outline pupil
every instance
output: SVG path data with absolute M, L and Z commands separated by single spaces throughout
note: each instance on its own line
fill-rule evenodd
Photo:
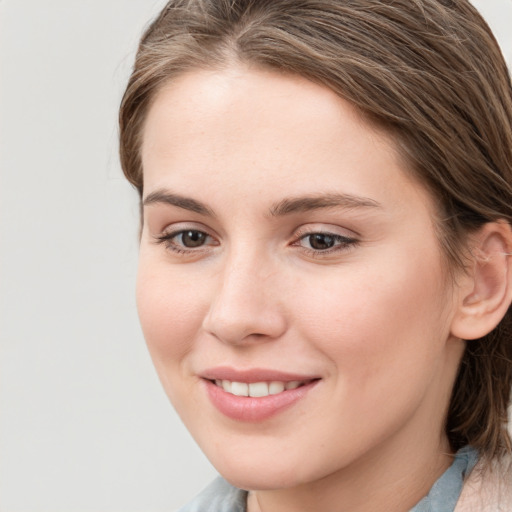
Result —
M 197 231 L 187 231 L 182 234 L 182 242 L 184 246 L 189 247 L 198 247 L 204 244 L 205 240 L 205 234 L 201 232 Z
M 313 249 L 320 250 L 325 250 L 330 248 L 334 246 L 335 241 L 333 236 L 328 235 L 324 234 L 313 234 L 315 235 L 310 235 L 309 240 L 310 244 Z

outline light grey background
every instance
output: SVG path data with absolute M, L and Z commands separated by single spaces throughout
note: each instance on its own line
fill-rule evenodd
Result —
M 213 477 L 214 472 L 173 412 L 154 373 L 138 325 L 134 301 L 138 216 L 136 195 L 122 178 L 117 158 L 117 109 L 142 29 L 164 4 L 164 0 L 26 0 L 0 0 L 0 287 L 0 512 L 115 512 L 170 511 L 187 501 Z M 482 0 L 475 2 L 494 27 L 508 60 L 512 61 L 512 0 Z

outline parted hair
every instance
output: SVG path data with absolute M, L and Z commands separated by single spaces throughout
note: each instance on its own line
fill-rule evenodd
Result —
M 437 208 L 437 233 L 450 269 L 464 269 L 468 235 L 486 223 L 500 219 L 512 224 L 512 87 L 509 72 L 494 36 L 476 9 L 466 0 L 171 0 L 147 29 L 141 40 L 132 73 L 120 107 L 120 155 L 123 172 L 143 196 L 143 169 L 141 159 L 141 140 L 145 119 L 151 104 L 161 87 L 183 72 L 201 68 L 221 69 L 234 63 L 247 64 L 299 75 L 329 88 L 356 107 L 365 119 L 391 134 L 411 173 L 429 190 Z M 495 330 L 479 340 L 467 341 L 446 417 L 446 431 L 453 450 L 468 444 L 476 447 L 487 460 L 497 459 L 512 451 L 512 444 L 507 429 L 507 413 L 512 387 L 512 312 L 511 308 Z

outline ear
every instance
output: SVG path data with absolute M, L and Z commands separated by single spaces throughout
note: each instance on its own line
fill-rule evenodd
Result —
M 459 303 L 452 321 L 451 334 L 458 338 L 468 340 L 481 338 L 493 330 L 499 323 L 506 313 L 512 301 L 512 229 L 509 223 L 502 221 L 486 223 L 478 232 L 470 237 L 470 263 L 465 273 L 460 278 L 458 291 L 459 295 Z

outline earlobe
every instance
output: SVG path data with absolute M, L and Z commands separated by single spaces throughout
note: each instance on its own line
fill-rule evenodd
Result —
M 476 234 L 471 236 L 471 262 L 465 274 L 461 278 L 459 290 L 459 305 L 452 322 L 452 335 L 458 338 L 468 340 L 481 338 L 493 330 L 499 323 L 506 313 L 512 301 L 512 229 L 509 223 L 502 221 L 486 223 Z

